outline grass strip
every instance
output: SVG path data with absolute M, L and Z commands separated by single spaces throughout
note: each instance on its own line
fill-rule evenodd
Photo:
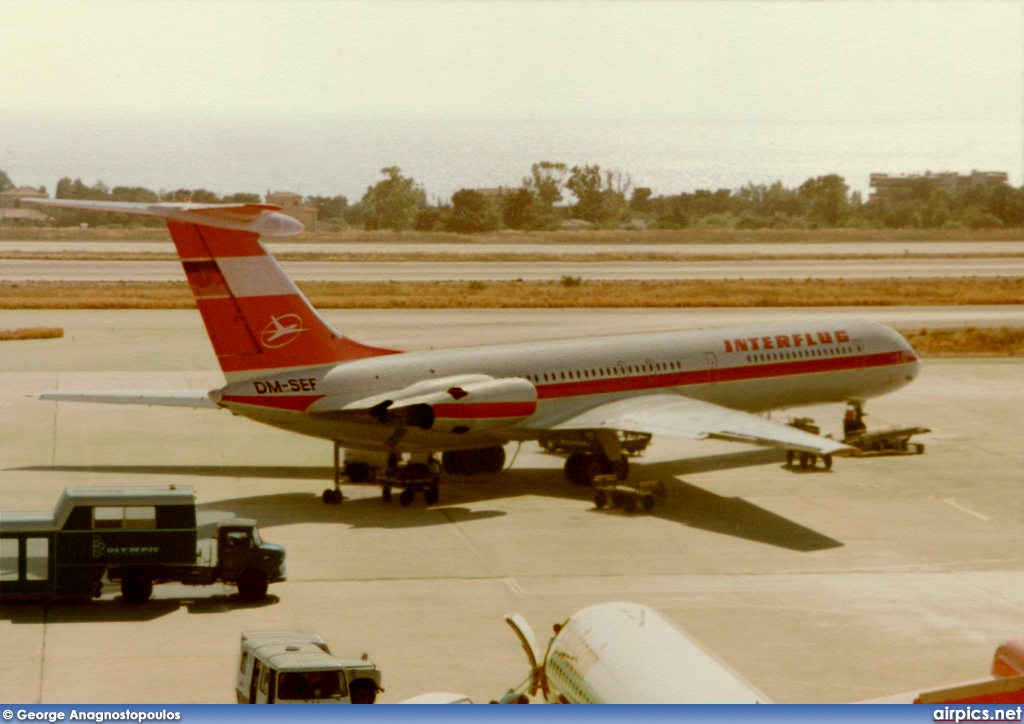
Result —
M 63 337 L 64 330 L 60 328 L 20 328 L 18 329 L 0 329 L 0 341 L 8 341 L 31 340 L 58 338 Z
M 999 278 L 851 280 L 836 279 L 773 280 L 590 281 L 567 276 L 559 281 L 462 281 L 350 283 L 340 282 L 306 282 L 298 285 L 317 308 L 390 309 L 549 308 L 607 308 L 810 307 L 1009 305 L 1024 304 L 1024 278 Z M 190 309 L 195 305 L 186 282 L 0 282 L 0 309 Z
M 965 327 L 958 328 L 910 331 L 901 332 L 922 357 L 977 356 L 1024 356 L 1024 328 L 988 328 Z

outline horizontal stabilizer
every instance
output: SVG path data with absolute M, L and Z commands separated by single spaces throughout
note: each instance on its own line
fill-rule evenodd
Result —
M 245 231 L 268 237 L 290 236 L 301 233 L 305 226 L 296 219 L 280 212 L 281 207 L 275 205 L 247 203 L 233 204 L 163 203 L 93 201 L 58 199 L 25 199 L 34 204 L 87 211 L 102 211 L 151 216 L 173 221 L 238 231 Z
M 60 401 L 117 404 L 124 404 L 212 409 L 218 409 L 218 405 L 212 400 L 207 392 L 195 390 L 169 390 L 165 391 L 122 391 L 100 392 L 79 392 L 71 391 L 42 393 L 38 395 L 39 400 Z

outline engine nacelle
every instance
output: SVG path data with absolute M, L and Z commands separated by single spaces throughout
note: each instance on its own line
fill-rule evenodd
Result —
M 452 385 L 445 389 L 409 397 L 400 397 L 389 405 L 379 404 L 375 407 L 378 419 L 386 424 L 400 426 L 414 426 L 441 432 L 459 433 L 503 427 L 528 417 L 536 411 L 537 393 L 533 384 L 526 379 L 518 378 L 495 379 L 489 378 L 464 384 Z

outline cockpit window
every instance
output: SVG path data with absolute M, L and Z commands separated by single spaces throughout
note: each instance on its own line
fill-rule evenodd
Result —
M 340 698 L 344 696 L 342 680 L 339 671 L 324 671 L 322 672 L 288 672 L 280 674 L 278 688 L 278 700 L 283 701 L 302 701 Z

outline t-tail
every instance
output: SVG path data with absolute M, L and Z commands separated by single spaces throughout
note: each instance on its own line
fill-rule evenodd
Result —
M 364 345 L 341 335 L 324 320 L 260 241 L 260 236 L 290 236 L 301 232 L 304 228 L 300 221 L 281 213 L 278 206 L 263 204 L 160 204 L 55 200 L 38 200 L 43 205 L 164 217 L 222 370 L 229 383 L 295 368 L 318 366 L 395 353 L 391 350 Z

